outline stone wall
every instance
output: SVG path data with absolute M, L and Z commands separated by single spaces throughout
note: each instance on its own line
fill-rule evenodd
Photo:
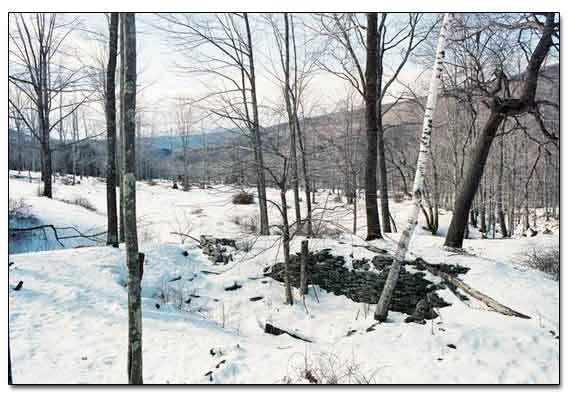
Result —
M 376 304 L 382 291 L 390 267 L 393 262 L 393 258 L 385 255 L 377 255 L 370 259 L 353 259 L 353 269 L 349 270 L 345 265 L 345 257 L 332 255 L 329 248 L 309 254 L 307 265 L 309 277 L 309 282 L 337 295 L 344 295 L 356 302 Z M 434 308 L 443 307 L 449 305 L 434 292 L 447 287 L 442 281 L 434 283 L 425 279 L 425 269 L 417 261 L 406 261 L 402 267 L 392 298 L 390 310 L 410 315 L 406 321 L 417 321 L 422 323 L 437 316 Z M 300 255 L 290 255 L 291 268 L 290 279 L 294 286 L 299 285 L 299 273 Z M 265 269 L 265 275 L 282 282 L 283 264 L 278 263 Z M 466 273 L 468 268 L 442 264 L 437 266 L 442 270 L 456 275 Z M 412 266 L 412 274 L 406 271 L 405 266 Z

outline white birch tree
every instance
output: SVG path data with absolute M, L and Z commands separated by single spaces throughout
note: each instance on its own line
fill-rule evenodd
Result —
M 426 106 L 423 121 L 422 133 L 416 171 L 414 178 L 411 212 L 407 224 L 402 233 L 394 257 L 394 261 L 385 283 L 383 291 L 377 305 L 374 316 L 376 320 L 383 321 L 387 320 L 389 306 L 393 292 L 398 279 L 402 263 L 405 257 L 417 223 L 419 212 L 423 205 L 424 178 L 430 159 L 430 151 L 433 117 L 436 105 L 442 72 L 443 60 L 444 62 L 446 40 L 449 34 L 452 17 L 451 13 L 445 13 L 439 35 Z

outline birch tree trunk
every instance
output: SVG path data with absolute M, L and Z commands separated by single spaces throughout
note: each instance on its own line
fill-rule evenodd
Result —
M 414 180 L 411 213 L 406 226 L 403 230 L 394 255 L 394 260 L 385 283 L 383 291 L 376 308 L 374 316 L 375 320 L 383 321 L 387 319 L 389 306 L 393 292 L 398 279 L 402 263 L 405 257 L 418 220 L 419 211 L 423 206 L 424 179 L 430 158 L 430 150 L 433 116 L 435 111 L 445 52 L 446 39 L 449 33 L 452 17 L 450 13 L 445 13 L 439 35 L 427 102 L 423 122 L 422 135 L 420 141 L 420 148 Z
M 125 136 L 124 213 L 125 236 L 126 242 L 126 256 L 128 271 L 128 303 L 129 319 L 128 350 L 128 376 L 129 384 L 142 384 L 142 319 L 141 296 L 141 279 L 136 220 L 135 135 L 136 97 L 136 42 L 135 19 L 134 13 L 122 13 L 121 22 L 124 35 L 123 46 L 124 50 L 122 63 L 124 67 L 123 91 L 124 109 L 122 122 Z
M 109 57 L 106 76 L 106 112 L 107 134 L 108 146 L 106 178 L 107 192 L 107 213 L 108 217 L 107 236 L 107 244 L 118 247 L 118 230 L 117 207 L 116 180 L 116 103 L 115 82 L 118 36 L 118 13 L 111 13 L 110 19 L 109 36 Z

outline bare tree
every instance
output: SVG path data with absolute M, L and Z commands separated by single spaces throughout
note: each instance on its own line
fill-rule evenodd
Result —
M 135 140 L 136 74 L 136 38 L 135 17 L 134 13 L 120 13 L 120 24 L 123 36 L 121 65 L 124 66 L 124 76 L 121 80 L 124 92 L 122 96 L 124 110 L 121 122 L 124 128 L 125 143 L 124 204 L 124 215 L 126 250 L 128 273 L 128 300 L 129 322 L 128 347 L 128 376 L 129 384 L 142 384 L 142 325 L 141 290 L 142 265 L 138 247 L 136 216 Z
M 23 155 L 24 149 L 24 127 L 23 122 L 19 113 L 14 107 L 20 107 L 24 112 L 24 95 L 20 90 L 12 86 L 8 92 L 13 95 L 10 98 L 12 103 L 9 107 L 9 118 L 12 122 L 16 135 L 14 140 L 17 146 L 17 167 L 19 174 L 23 171 L 24 165 L 24 159 Z
M 118 224 L 117 213 L 116 174 L 116 97 L 115 86 L 116 64 L 118 49 L 118 22 L 119 18 L 118 13 L 111 13 L 109 25 L 109 53 L 106 77 L 106 96 L 105 107 L 106 117 L 108 146 L 107 151 L 107 170 L 106 170 L 108 228 L 107 244 L 118 247 Z
M 414 51 L 427 39 L 435 24 L 425 26 L 422 22 L 425 14 L 419 13 L 407 13 L 407 22 L 400 17 L 390 17 L 388 13 L 381 13 L 381 18 L 378 26 L 377 37 L 377 54 L 379 59 L 377 77 L 377 86 L 378 150 L 379 184 L 381 199 L 382 224 L 383 232 L 388 233 L 393 231 L 397 231 L 389 210 L 388 178 L 385 145 L 385 130 L 383 118 L 386 113 L 393 109 L 400 99 L 396 99 L 393 103 L 385 105 L 384 99 L 388 96 L 391 87 L 396 83 Z M 386 65 L 387 60 L 396 64 Z M 397 55 L 395 59 L 385 58 Z
M 61 16 L 54 13 L 11 13 L 9 17 L 10 26 L 9 35 L 9 82 L 26 96 L 29 106 L 22 108 L 9 97 L 10 105 L 35 139 L 39 142 L 41 155 L 41 170 L 43 185 L 43 196 L 52 197 L 52 177 L 53 171 L 52 162 L 51 131 L 91 97 L 92 91 L 85 87 L 87 76 L 83 67 L 72 68 L 58 61 L 65 47 L 65 41 L 73 31 L 79 27 L 79 19 L 64 21 Z M 56 104 L 62 93 L 67 93 L 77 96 L 78 100 L 68 103 L 64 106 Z
M 119 54 L 121 63 L 119 66 L 119 113 L 118 142 L 118 157 L 117 161 L 118 165 L 117 169 L 119 172 L 118 176 L 119 182 L 119 216 L 120 220 L 119 227 L 119 242 L 124 243 L 126 239 L 126 228 L 124 208 L 125 208 L 125 193 L 124 176 L 126 172 L 125 157 L 126 146 L 125 137 L 125 126 L 123 120 L 125 113 L 124 103 L 125 105 L 124 94 L 125 80 L 126 76 L 125 72 L 126 66 L 126 58 L 125 54 L 127 50 L 124 46 L 126 34 L 124 30 L 121 17 L 119 15 Z
M 435 111 L 445 51 L 446 39 L 449 33 L 452 17 L 450 13 L 445 13 L 438 40 L 427 103 L 423 121 L 422 134 L 420 141 L 420 148 L 414 181 L 411 213 L 407 224 L 401 235 L 394 257 L 393 263 L 388 275 L 380 298 L 377 305 L 374 316 L 376 320 L 383 321 L 387 320 L 389 306 L 394 289 L 415 228 L 417 224 L 419 212 L 422 207 L 423 197 L 423 186 L 430 157 L 430 148 L 434 111 Z
M 381 198 L 382 222 L 377 217 L 377 223 L 382 225 L 383 232 L 392 232 L 389 203 L 387 169 L 383 119 L 384 115 L 393 108 L 394 104 L 385 104 L 385 101 L 413 52 L 417 49 L 426 38 L 434 26 L 423 28 L 423 14 L 414 13 L 392 17 L 383 12 L 375 30 L 376 46 L 375 57 L 376 74 L 377 142 L 374 163 L 375 167 L 374 171 L 370 170 L 369 161 L 365 160 L 365 181 L 377 178 L 379 172 L 379 187 Z M 358 14 L 348 13 L 344 14 L 319 14 L 320 32 L 331 41 L 324 51 L 321 67 L 336 76 L 348 82 L 365 98 L 366 92 L 366 74 L 361 63 L 361 57 L 367 53 L 364 34 L 365 24 L 361 22 Z M 369 213 L 378 214 L 378 208 L 376 203 L 377 193 L 377 184 L 375 184 L 375 195 L 366 193 L 366 202 L 370 202 Z M 368 220 L 368 231 L 377 232 L 374 228 L 369 229 L 370 226 L 375 224 L 374 215 Z M 371 205 L 373 196 L 376 202 Z
M 284 95 L 287 110 L 290 136 L 290 147 L 291 165 L 292 181 L 294 196 L 294 207 L 296 219 L 296 228 L 301 231 L 301 213 L 300 209 L 298 169 L 297 150 L 298 130 L 297 109 L 295 114 L 294 111 L 295 109 L 292 100 L 294 100 L 293 92 L 290 80 L 290 21 L 287 13 L 284 13 L 284 29 L 285 57 L 282 61 L 285 78 Z
M 378 65 L 378 39 L 377 32 L 378 28 L 377 17 L 377 13 L 367 13 L 367 26 L 365 83 L 364 97 L 365 105 L 365 124 L 367 139 L 367 149 L 365 161 L 365 204 L 367 219 L 367 233 L 366 240 L 370 240 L 381 238 L 381 233 L 377 202 L 377 181 L 376 177 L 377 171 L 378 135 L 377 101 L 378 99 L 377 91 Z
M 72 150 L 72 176 L 73 178 L 72 182 L 74 186 L 76 183 L 76 177 L 79 171 L 78 167 L 79 161 L 79 143 L 80 139 L 79 118 L 79 108 L 73 111 L 71 118 L 72 122 L 73 145 Z M 80 182 L 81 180 L 81 173 L 80 175 Z
M 181 68 L 187 72 L 211 76 L 224 82 L 228 86 L 220 90 L 215 90 L 197 100 L 198 103 L 206 102 L 208 111 L 218 117 L 229 122 L 239 129 L 249 140 L 253 149 L 257 190 L 259 202 L 260 234 L 269 235 L 269 225 L 267 209 L 266 184 L 257 87 L 257 80 L 255 72 L 255 58 L 250 20 L 247 13 L 230 13 L 207 15 L 184 13 L 160 14 L 163 29 L 177 49 L 189 58 L 195 60 L 196 64 Z M 212 48 L 216 52 L 208 53 L 208 48 Z
M 300 118 L 302 109 L 304 95 L 315 65 L 315 59 L 313 54 L 304 49 L 300 58 L 296 38 L 296 25 L 292 14 L 284 13 L 282 26 L 274 14 L 269 14 L 265 16 L 272 28 L 279 56 L 280 69 L 284 75 L 274 74 L 282 89 L 286 108 L 290 140 L 291 170 L 291 180 L 294 197 L 294 205 L 296 220 L 296 227 L 299 232 L 304 221 L 307 235 L 312 235 L 312 217 L 311 186 L 308 165 L 308 158 L 306 146 L 306 139 Z M 306 218 L 302 222 L 300 203 L 300 173 L 303 179 L 305 196 Z M 301 158 L 301 169 L 297 160 Z
M 189 163 L 188 156 L 188 150 L 190 146 L 190 140 L 192 137 L 193 126 L 195 121 L 193 113 L 193 107 L 191 103 L 181 98 L 177 103 L 176 108 L 176 118 L 177 132 L 180 137 L 181 141 L 182 156 L 183 172 L 181 177 L 182 189 L 185 191 L 189 191 L 190 187 L 189 172 L 188 167 Z
M 320 140 L 328 141 L 329 146 L 335 150 L 330 157 L 335 162 L 334 166 L 343 177 L 344 181 L 343 185 L 346 198 L 347 204 L 352 204 L 353 210 L 353 234 L 357 233 L 358 192 L 360 187 L 358 183 L 361 172 L 363 159 L 360 148 L 364 145 L 364 115 L 362 120 L 361 117 L 362 111 L 357 109 L 356 98 L 356 90 L 348 86 L 346 96 L 341 101 L 337 107 L 337 112 L 333 113 L 329 116 L 329 121 L 332 125 L 332 128 L 328 128 L 325 133 L 319 135 Z
M 479 83 L 478 87 L 485 93 L 485 103 L 490 112 L 477 143 L 459 195 L 456 200 L 453 215 L 445 241 L 445 246 L 460 248 L 462 244 L 471 206 L 482 177 L 492 143 L 505 119 L 522 114 L 529 113 L 535 117 L 544 133 L 554 139 L 556 138 L 544 126 L 541 115 L 540 108 L 541 102 L 536 99 L 536 92 L 540 70 L 558 35 L 558 28 L 559 24 L 555 13 L 547 13 L 543 16 L 536 14 L 523 16 L 518 22 L 506 25 L 504 30 L 520 34 L 519 38 L 523 38 L 523 32 L 534 32 L 540 37 L 530 56 L 527 46 L 520 43 L 523 51 L 529 55 L 528 62 L 519 94 L 515 95 L 510 91 L 509 80 L 502 68 L 496 68 L 495 77 L 491 82 Z
M 275 131 L 275 139 L 272 139 L 271 154 L 276 157 L 276 166 L 275 170 L 267 166 L 266 169 L 273 181 L 280 191 L 280 203 L 269 200 L 279 211 L 281 216 L 282 221 L 280 226 L 281 234 L 281 244 L 283 249 L 284 267 L 283 275 L 285 291 L 285 298 L 286 304 L 293 304 L 293 298 L 291 281 L 289 276 L 291 272 L 290 257 L 290 243 L 297 231 L 296 229 L 292 235 L 288 217 L 288 210 L 287 195 L 289 180 L 291 176 L 290 171 L 291 167 L 291 145 L 286 145 L 280 144 L 280 129 L 278 126 Z

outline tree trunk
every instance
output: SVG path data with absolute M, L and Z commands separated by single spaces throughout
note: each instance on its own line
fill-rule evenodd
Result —
M 78 112 L 76 109 L 72 114 L 72 119 L 73 123 L 72 128 L 74 143 L 72 147 L 72 164 L 73 184 L 76 185 L 76 177 L 79 171 L 78 168 L 78 158 L 79 154 L 78 153 L 79 149 L 78 145 L 79 139 L 79 125 Z M 80 177 L 80 183 L 81 181 L 81 175 Z
M 313 231 L 312 224 L 312 211 L 311 188 L 311 184 L 307 164 L 307 159 L 305 134 L 302 134 L 298 116 L 296 114 L 296 127 L 298 131 L 298 142 L 300 146 L 302 173 L 304 181 L 305 200 L 306 206 L 306 236 L 312 236 Z
M 9 337 L 8 335 L 8 383 L 9 385 L 13 385 L 13 380 L 11 363 L 11 359 L 10 342 L 10 333 L 8 333 Z
M 377 140 L 378 148 L 378 160 L 380 177 L 379 181 L 380 185 L 381 201 L 381 208 L 383 232 L 388 233 L 392 232 L 390 212 L 389 209 L 389 199 L 387 170 L 385 156 L 385 145 L 381 112 L 381 108 L 378 109 L 378 136 Z
M 185 136 L 185 141 L 183 145 L 183 172 L 182 187 L 183 191 L 189 191 L 190 185 L 188 173 L 188 169 L 187 150 L 189 142 L 188 143 L 189 136 Z
M 353 176 L 353 235 L 356 235 L 357 231 L 357 217 L 358 207 L 357 203 L 358 199 L 357 180 L 357 173 L 354 173 Z
M 286 184 L 284 183 L 280 190 L 282 214 L 282 236 L 284 260 L 284 271 L 283 275 L 285 291 L 285 298 L 286 304 L 293 305 L 293 297 L 290 279 L 290 261 L 289 257 L 290 249 L 290 237 L 287 210 L 286 190 L 287 188 Z
M 267 205 L 266 194 L 266 185 L 262 143 L 261 138 L 259 121 L 255 71 L 252 40 L 249 22 L 247 13 L 243 13 L 247 37 L 247 43 L 250 77 L 250 88 L 253 116 L 254 149 L 257 177 L 257 186 L 259 202 L 260 222 L 260 235 L 269 235 L 269 225 Z
M 543 159 L 544 166 L 543 177 L 543 198 L 542 205 L 544 212 L 543 211 L 546 221 L 550 220 L 549 208 L 548 183 L 548 176 L 549 156 L 547 152 Z
M 509 229 L 508 227 L 509 236 L 512 237 L 515 235 L 516 215 L 516 195 L 517 172 L 517 140 L 514 139 L 513 143 L 512 158 L 512 168 L 510 178 L 509 193 L 510 191 L 509 211 L 510 209 L 509 218 Z
M 468 215 L 472 202 L 480 182 L 491 145 L 494 139 L 497 129 L 508 116 L 524 113 L 535 109 L 535 99 L 540 69 L 553 44 L 552 36 L 555 32 L 555 13 L 546 13 L 542 34 L 531 55 L 521 88 L 520 97 L 503 99 L 494 95 L 490 103 L 490 114 L 478 142 L 468 170 L 463 186 L 455 204 L 455 208 L 445 242 L 445 246 L 461 248 Z
M 494 311 L 503 315 L 517 317 L 525 319 L 530 319 L 530 317 L 524 314 L 514 310 L 502 304 L 490 297 L 471 287 L 462 281 L 456 276 L 445 273 L 431 265 L 420 259 L 417 260 L 432 274 L 441 278 L 455 287 L 463 291 L 470 296 L 484 303 L 488 307 Z
M 52 198 L 52 152 L 50 146 L 50 97 L 50 74 L 49 61 L 50 57 L 48 56 L 49 50 L 40 45 L 39 58 L 38 67 L 39 65 L 39 73 L 37 73 L 39 80 L 40 86 L 37 92 L 37 106 L 39 125 L 39 131 L 41 147 L 41 176 L 43 183 L 43 196 Z
M 365 73 L 365 93 L 364 97 L 365 107 L 365 120 L 367 136 L 367 150 L 365 162 L 365 203 L 367 219 L 367 241 L 380 238 L 382 237 L 381 233 L 378 209 L 377 196 L 377 169 L 378 135 L 377 102 L 378 98 L 377 93 L 377 73 L 378 59 L 377 34 L 378 32 L 377 13 L 367 13 L 367 53 Z
M 481 135 L 472 159 L 460 192 L 455 203 L 455 207 L 452 218 L 445 241 L 445 246 L 457 248 L 461 248 L 466 227 L 470 208 L 481 180 L 490 149 L 497 131 L 503 120 L 503 115 L 492 111 L 489 116 Z
M 299 113 L 301 92 L 296 93 L 292 93 L 293 97 L 293 112 L 297 134 L 297 138 L 300 150 L 301 158 L 302 175 L 304 182 L 305 199 L 306 207 L 306 217 L 305 221 L 306 229 L 306 236 L 313 236 L 312 219 L 311 183 L 307 164 L 309 160 L 306 151 L 306 139 L 305 128 L 303 132 L 300 124 Z M 293 20 L 289 19 L 292 21 L 292 34 L 291 38 L 294 52 L 294 61 L 296 85 L 296 90 L 300 90 L 297 84 L 297 48 L 295 36 L 295 31 L 293 27 Z
M 294 198 L 294 207 L 296 219 L 296 228 L 299 232 L 301 229 L 301 217 L 299 191 L 298 164 L 297 159 L 297 148 L 296 143 L 297 137 L 294 110 L 295 110 L 292 104 L 293 93 L 290 83 L 290 50 L 288 13 L 284 13 L 285 37 L 285 66 L 284 70 L 285 78 L 285 87 L 284 94 L 288 116 L 290 136 L 290 165 L 292 172 L 292 183 Z
M 22 171 L 23 171 L 24 167 L 23 151 L 24 147 L 23 139 L 23 134 L 21 131 L 20 122 L 17 122 L 17 129 L 18 143 L 19 141 L 18 148 L 18 164 L 19 176 Z
M 115 81 L 118 37 L 118 13 L 111 13 L 109 32 L 109 57 L 106 76 L 106 100 L 105 104 L 106 110 L 107 138 L 107 169 L 106 173 L 107 209 L 108 220 L 107 233 L 107 244 L 118 247 L 118 227 L 117 210 L 116 177 L 116 104 Z
M 43 184 L 43 196 L 50 198 L 52 198 L 52 153 L 49 144 L 48 140 L 41 143 L 41 176 Z
M 560 221 L 560 185 L 557 185 L 556 192 L 556 198 L 557 204 L 556 202 L 555 218 Z M 557 182 L 560 182 L 560 171 L 561 170 L 557 169 Z M 558 167 L 560 167 L 560 160 L 561 159 L 557 158 L 557 163 L 559 163 Z
M 141 267 L 138 246 L 136 219 L 135 139 L 136 93 L 136 40 L 135 17 L 134 13 L 121 13 L 121 23 L 124 34 L 124 58 L 121 62 L 124 66 L 123 90 L 124 114 L 122 121 L 124 129 L 125 140 L 124 209 L 125 218 L 126 252 L 128 272 L 128 303 L 129 319 L 128 352 L 128 374 L 129 384 L 142 384 L 142 319 L 141 296 Z
M 125 40 L 125 36 L 122 19 L 119 13 L 119 38 L 120 52 L 119 83 L 119 136 L 118 140 L 119 148 L 118 170 L 119 188 L 119 216 L 120 220 L 119 225 L 119 243 L 125 243 L 125 229 L 124 198 L 124 174 L 126 170 L 125 163 L 125 149 L 126 145 L 125 140 L 125 129 L 123 121 L 125 111 L 123 94 L 124 96 L 125 63 L 125 49 L 124 44 Z
M 387 319 L 389 306 L 402 264 L 404 260 L 418 220 L 419 211 L 423 206 L 423 200 L 424 180 L 430 158 L 430 152 L 433 117 L 436 106 L 442 71 L 446 39 L 449 33 L 452 17 L 450 13 L 445 13 L 439 36 L 426 107 L 423 120 L 422 135 L 420 141 L 420 148 L 414 181 L 411 211 L 407 224 L 402 233 L 395 252 L 393 263 L 388 275 L 374 314 L 375 320 L 383 321 Z
M 530 226 L 529 211 L 529 179 L 530 181 L 528 166 L 528 140 L 526 136 L 524 139 L 524 175 L 526 179 L 526 182 L 524 190 L 524 214 L 523 227 L 524 233 L 527 232 Z
M 377 57 L 382 56 L 378 58 L 377 71 L 377 94 L 378 98 L 377 109 L 377 137 L 378 155 L 379 177 L 379 189 L 381 197 L 381 213 L 383 233 L 392 233 L 390 212 L 389 209 L 389 196 L 388 185 L 387 168 L 385 152 L 385 145 L 383 123 L 383 114 L 382 110 L 383 100 L 382 92 L 383 70 L 383 66 L 382 62 L 383 54 L 381 50 L 381 40 L 382 34 L 378 30 L 377 37 Z
M 503 180 L 504 158 L 504 145 L 503 136 L 501 136 L 499 142 L 500 140 L 500 155 L 498 175 L 497 200 L 497 213 L 500 225 L 500 229 L 502 238 L 508 237 L 508 234 L 505 216 L 503 204 L 503 185 L 504 187 Z
M 300 263 L 300 295 L 303 296 L 307 294 L 308 290 L 307 266 L 308 254 L 308 240 L 302 240 L 301 244 Z

